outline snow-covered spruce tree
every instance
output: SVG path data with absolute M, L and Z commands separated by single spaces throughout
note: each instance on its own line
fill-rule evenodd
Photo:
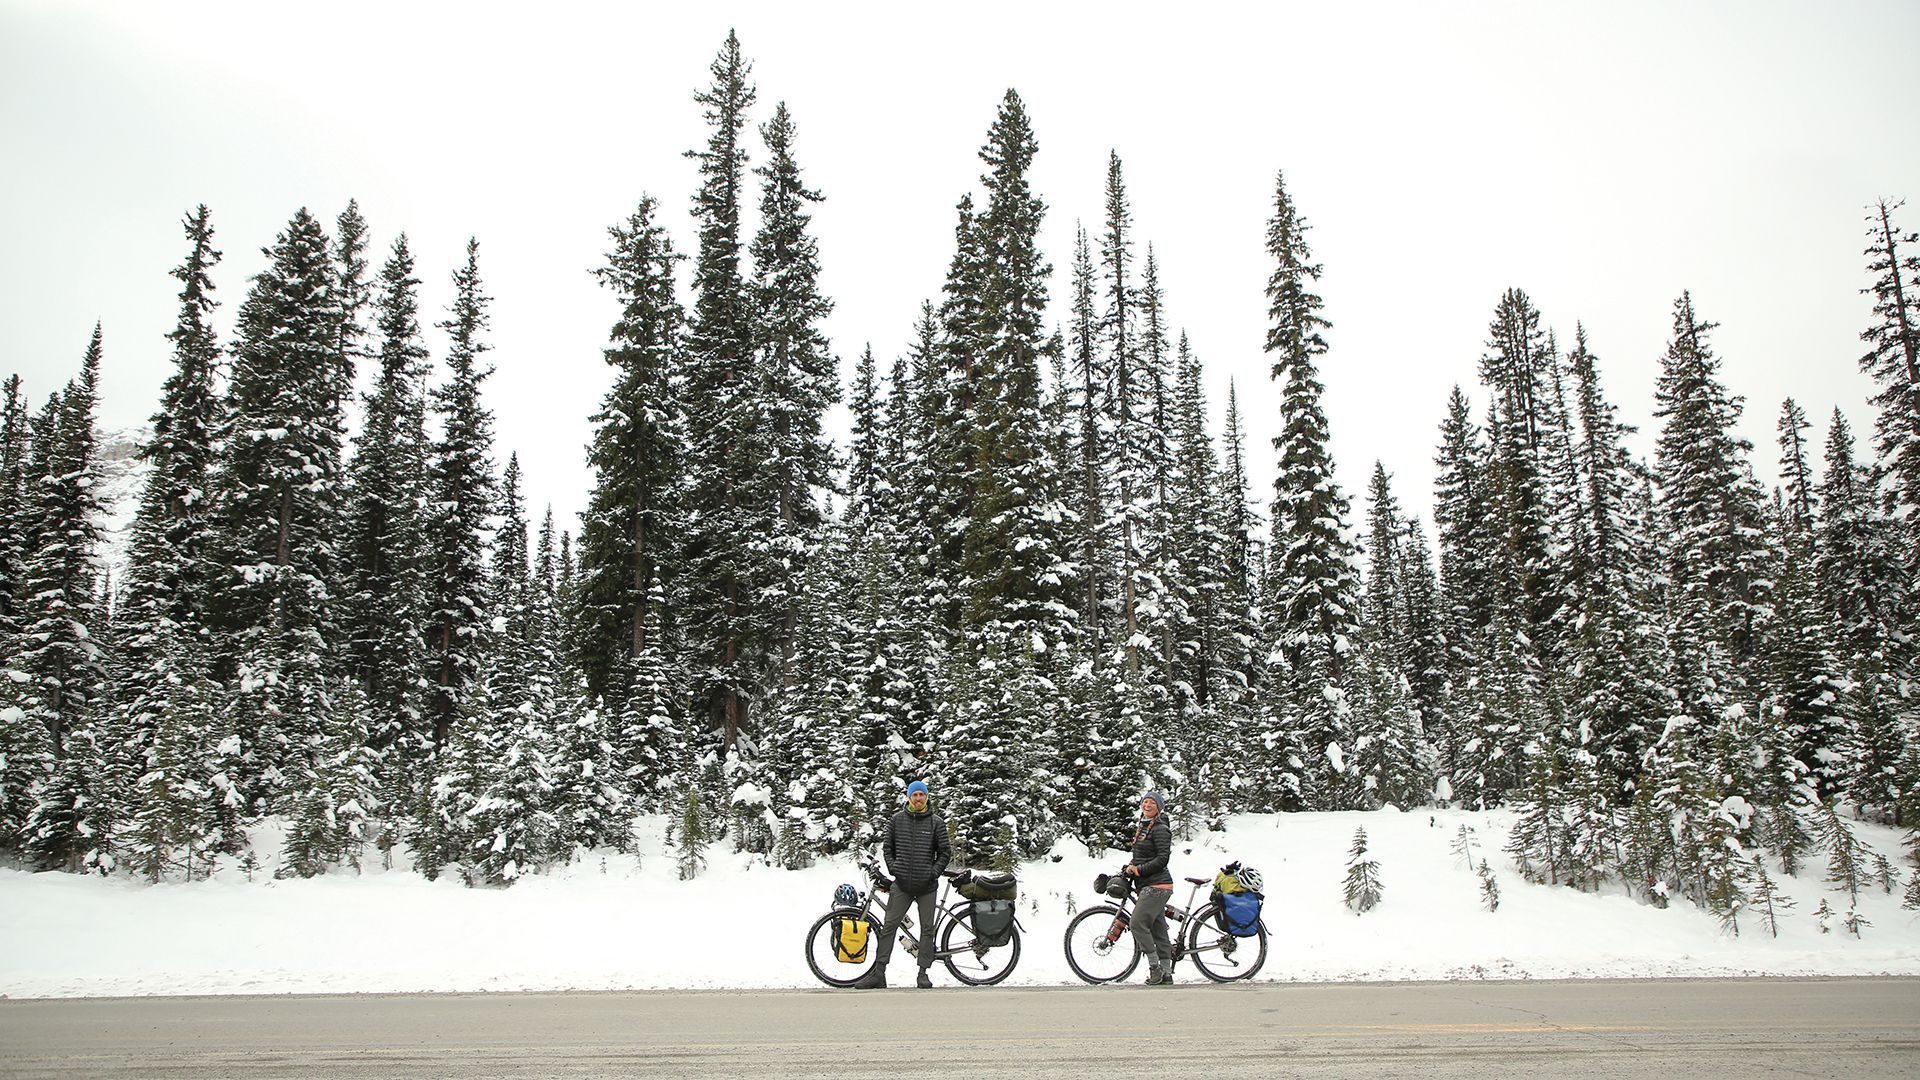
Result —
M 440 435 L 429 454 L 429 511 L 426 524 L 431 555 L 426 577 L 429 693 L 427 710 L 435 751 L 445 747 L 455 721 L 466 711 L 465 700 L 483 679 L 485 668 L 485 632 L 491 618 L 483 607 L 486 590 L 485 535 L 496 502 L 492 462 L 492 414 L 480 401 L 481 384 L 492 373 L 481 357 L 490 347 L 480 337 L 488 326 L 487 304 L 478 269 L 478 241 L 468 239 L 465 265 L 452 274 L 455 296 L 448 319 L 437 325 L 449 334 L 448 381 L 431 391 L 431 405 L 439 420 Z
M 1656 393 L 1656 415 L 1664 421 L 1658 442 L 1657 473 L 1670 540 L 1668 545 L 1669 605 L 1679 623 L 1691 625 L 1673 639 L 1676 651 L 1686 644 L 1694 653 L 1677 658 L 1684 669 L 1696 674 L 1682 690 L 1682 705 L 1711 726 L 1721 723 L 1733 707 L 1743 716 L 1753 714 L 1765 690 L 1762 682 L 1763 652 L 1776 612 L 1772 572 L 1777 560 L 1770 550 L 1759 490 L 1744 457 L 1752 448 L 1733 433 L 1742 405 L 1718 380 L 1718 362 L 1707 343 L 1712 324 L 1699 320 L 1688 294 L 1675 302 L 1673 333 Z
M 478 771 L 492 748 L 472 724 L 456 726 L 450 739 L 434 753 L 432 777 L 419 796 L 404 836 L 413 853 L 415 869 L 433 881 L 450 868 L 464 874 L 468 864 L 472 826 L 469 816 L 482 781 Z
M 1667 889 L 1678 888 L 1688 899 L 1718 917 L 1729 931 L 1738 934 L 1737 917 L 1747 904 L 1745 851 L 1740 839 L 1747 833 L 1752 808 L 1740 794 L 1727 790 L 1724 746 L 1715 746 L 1718 729 L 1692 718 L 1670 720 L 1663 736 L 1648 752 L 1648 766 L 1640 782 L 1651 791 L 1651 808 L 1657 820 L 1664 823 L 1665 838 L 1636 835 L 1637 839 L 1665 847 L 1646 861 L 1668 866 Z
M 1486 626 L 1473 640 L 1471 673 L 1458 686 L 1454 790 L 1486 806 L 1502 803 L 1523 783 L 1522 747 L 1548 724 L 1563 695 L 1548 663 L 1558 657 L 1568 591 L 1560 568 L 1554 561 L 1552 486 L 1548 478 L 1548 445 L 1561 422 L 1555 406 L 1555 357 L 1538 312 L 1524 292 L 1508 289 L 1497 306 L 1480 370 L 1489 389 L 1488 448 L 1483 484 L 1487 518 L 1485 578 L 1490 609 Z
M 1494 606 L 1492 581 L 1493 541 L 1492 504 L 1488 487 L 1485 435 L 1473 419 L 1469 400 L 1457 385 L 1450 395 L 1441 427 L 1441 441 L 1436 453 L 1435 508 L 1444 636 L 1449 646 L 1444 670 L 1448 684 L 1460 682 L 1473 664 L 1472 645 L 1491 621 Z
M 80 724 L 83 713 L 105 703 L 105 660 L 98 638 L 107 614 L 97 603 L 99 522 L 104 513 L 96 488 L 94 415 L 102 350 L 102 330 L 96 325 L 84 356 L 80 374 L 66 385 L 33 458 L 34 474 L 28 478 L 26 513 L 33 545 L 23 570 L 25 604 L 18 667 L 30 676 L 30 711 L 47 727 L 56 753 L 63 749 L 65 733 Z
M 791 654 L 777 688 L 763 708 L 755 742 L 769 778 L 770 804 L 778 822 L 774 855 L 778 865 L 796 870 L 810 863 L 814 845 L 827 842 L 829 833 L 842 835 L 855 798 L 852 758 L 846 751 L 842 715 L 847 697 L 842 650 L 847 638 L 844 591 L 849 578 L 845 547 L 836 528 L 827 530 L 822 543 L 795 582 L 797 593 L 809 601 L 797 611 L 789 648 Z
M 685 346 L 684 383 L 685 414 L 702 420 L 687 432 L 685 473 L 679 499 L 687 509 L 684 580 L 677 589 L 688 658 L 693 722 L 720 728 L 723 752 L 730 755 L 751 721 L 747 710 L 766 684 L 769 648 L 777 629 L 778 613 L 765 609 L 759 539 L 774 532 L 772 493 L 765 470 L 772 457 L 764 420 L 766 388 L 756 354 L 754 296 L 742 269 L 741 200 L 748 154 L 742 138 L 755 94 L 737 37 L 731 32 L 710 68 L 714 83 L 694 99 L 704 106 L 711 133 L 705 149 L 689 152 L 699 163 L 702 181 L 693 203 L 700 241 L 692 279 L 694 302 Z
M 1151 562 L 1159 513 L 1156 484 L 1165 448 L 1164 433 L 1154 425 L 1155 346 L 1164 354 L 1164 333 L 1156 329 L 1159 342 L 1142 333 L 1143 308 L 1159 309 L 1157 295 L 1150 301 L 1129 277 L 1133 253 L 1132 220 L 1125 189 L 1121 159 L 1110 152 L 1106 186 L 1106 222 L 1099 246 L 1107 300 L 1101 330 L 1110 350 L 1108 366 L 1112 378 L 1105 467 L 1111 491 L 1105 517 L 1115 605 L 1114 650 L 1128 677 L 1164 664 L 1159 641 L 1142 613 L 1163 606 L 1162 583 Z M 1141 715 L 1159 714 L 1162 702 L 1135 704 Z
M 1226 609 L 1235 542 L 1228 534 L 1219 488 L 1220 459 L 1208 430 L 1201 365 L 1184 330 L 1180 335 L 1168 401 L 1168 429 L 1172 447 L 1165 500 L 1169 557 L 1184 606 L 1170 647 L 1172 696 L 1177 705 L 1175 740 L 1181 755 L 1176 764 L 1182 774 L 1183 801 L 1190 809 L 1181 824 L 1196 828 L 1216 820 L 1225 807 L 1230 779 L 1226 761 L 1229 738 L 1226 717 L 1237 714 L 1245 685 L 1239 677 L 1244 661 L 1244 644 L 1231 633 L 1236 620 Z
M 1175 425 L 1176 388 L 1163 291 L 1153 246 L 1149 243 L 1140 286 L 1141 332 L 1140 338 L 1141 380 L 1146 390 L 1146 445 L 1151 485 L 1147 493 L 1151 500 L 1145 533 L 1145 577 L 1142 582 L 1142 629 L 1154 656 L 1149 685 L 1160 711 L 1165 715 L 1169 746 L 1165 760 L 1178 775 L 1186 771 L 1181 757 L 1187 744 L 1188 712 L 1196 699 L 1191 684 L 1179 679 L 1177 667 L 1180 655 L 1192 647 L 1186 640 L 1193 626 L 1195 579 L 1187 572 L 1175 532 L 1172 499 L 1178 465 Z M 1177 775 L 1171 786 L 1178 791 L 1185 784 Z
M 925 461 L 915 523 L 906 533 L 908 550 L 920 551 L 929 622 L 946 630 L 935 647 L 952 653 L 996 653 L 1016 642 L 1051 685 L 1068 668 L 1063 644 L 1075 636 L 1075 569 L 1069 560 L 1071 522 L 1050 451 L 1040 362 L 1052 346 L 1042 327 L 1048 269 L 1035 244 L 1045 207 L 1031 190 L 1027 174 L 1037 147 L 1023 104 L 1010 92 L 1003 100 L 983 149 L 985 203 L 977 214 L 971 193 L 961 201 L 961 218 L 916 420 Z M 1041 834 L 1028 819 L 1021 834 L 1031 839 Z M 1024 808 L 1043 815 L 1046 806 Z
M 1112 376 L 1108 354 L 1101 348 L 1102 328 L 1095 309 L 1096 280 L 1085 229 L 1077 223 L 1073 261 L 1069 326 L 1070 411 L 1073 416 L 1074 440 L 1069 502 L 1076 524 L 1071 550 L 1082 571 L 1074 602 L 1081 630 L 1092 649 L 1104 648 L 1106 573 L 1111 561 L 1107 549 L 1108 478 L 1105 467 L 1109 452 Z
M 1751 871 L 1753 886 L 1751 906 L 1757 913 L 1762 925 L 1771 937 L 1778 938 L 1778 926 L 1780 915 L 1796 905 L 1792 898 L 1780 892 L 1765 868 L 1764 860 L 1757 856 L 1752 860 Z
M 1215 669 L 1219 682 L 1210 696 L 1218 703 L 1217 764 L 1208 767 L 1224 772 L 1223 781 L 1230 790 L 1251 782 L 1262 762 L 1254 749 L 1255 689 L 1264 660 L 1257 606 L 1260 578 L 1258 534 L 1262 523 L 1252 504 L 1245 458 L 1245 443 L 1235 385 L 1230 381 L 1226 424 L 1222 446 L 1222 466 L 1215 483 L 1216 516 L 1221 525 L 1224 550 L 1220 573 L 1219 630 L 1220 660 Z
M 10 665 L 0 667 L 0 852 L 18 853 L 24 845 L 26 826 L 35 804 L 36 794 L 50 772 L 54 759 L 47 730 L 38 717 L 30 714 L 25 706 L 28 700 L 26 675 Z
M 364 418 L 348 477 L 342 608 L 348 667 L 367 693 L 371 744 L 382 752 L 381 798 L 395 809 L 409 804 L 432 747 L 426 723 L 427 570 L 431 560 L 427 518 L 429 442 L 425 426 L 427 353 L 421 338 L 413 260 L 404 234 L 400 235 L 380 273 L 377 299 L 378 373 L 363 401 Z
M 363 850 L 371 837 L 372 819 L 379 809 L 375 787 L 374 755 L 367 746 L 368 699 L 357 681 L 345 677 L 334 681 L 330 698 L 306 706 L 319 711 L 320 723 L 290 755 L 288 785 L 282 806 L 287 822 L 280 876 L 314 877 L 342 864 L 358 871 Z
M 214 388 L 220 353 L 209 319 L 215 304 L 210 273 L 222 256 L 214 247 L 209 211 L 203 204 L 183 222 L 190 248 L 185 261 L 171 272 L 182 283 L 178 321 L 168 337 L 173 344 L 174 370 L 163 385 L 161 405 L 152 418 L 153 435 L 140 451 L 152 467 L 131 528 L 130 565 L 116 617 L 127 684 L 117 693 L 130 714 L 135 737 L 151 751 L 151 737 L 159 715 L 150 699 L 174 674 L 164 661 L 167 656 L 204 656 L 204 648 L 163 650 L 159 642 L 169 634 L 181 633 L 204 645 L 208 604 L 215 584 L 208 557 L 211 540 L 212 474 L 216 456 L 215 435 L 221 424 L 220 400 Z M 197 671 L 178 675 L 189 683 L 201 676 Z
M 1873 400 L 1880 410 L 1877 426 L 1879 455 L 1892 479 L 1895 500 L 1910 535 L 1909 544 L 1920 545 L 1920 233 L 1899 230 L 1892 217 L 1905 203 L 1881 199 L 1869 211 L 1869 245 L 1864 251 L 1873 283 L 1862 291 L 1874 297 L 1873 324 L 1860 335 L 1868 350 L 1860 359 L 1861 368 L 1879 382 L 1880 390 Z
M 1424 803 L 1433 789 L 1435 762 L 1423 732 L 1421 708 L 1413 690 L 1413 674 L 1421 664 L 1409 622 L 1408 584 L 1417 571 L 1408 565 L 1408 533 L 1383 465 L 1377 462 L 1369 492 L 1368 568 L 1360 622 L 1361 639 L 1353 670 L 1347 679 L 1354 740 L 1349 756 L 1359 788 L 1360 805 L 1376 806 L 1385 801 L 1402 807 Z
M 1820 512 L 1815 539 L 1814 569 L 1821 606 L 1836 632 L 1836 644 L 1853 687 L 1843 702 L 1845 740 L 1824 763 L 1844 769 L 1842 789 L 1862 807 L 1892 809 L 1896 820 L 1904 820 L 1896 794 L 1920 780 L 1899 768 L 1903 743 L 1912 743 L 1899 732 L 1911 729 L 1916 708 L 1912 695 L 1902 691 L 1902 674 L 1912 650 L 1898 629 L 1912 616 L 1912 586 L 1903 567 L 1898 524 L 1889 516 L 1876 474 L 1856 463 L 1851 427 L 1836 408 L 1829 429 L 1819 494 Z
M 971 514 L 963 532 L 962 559 L 967 590 L 962 625 L 970 633 L 1005 626 L 1043 659 L 1068 636 L 1073 570 L 1067 556 L 1067 513 L 1046 444 L 1040 362 L 1048 344 L 1043 325 L 1050 268 L 1036 246 L 1045 206 L 1031 189 L 1027 174 L 1038 148 L 1022 101 L 1010 90 L 1003 100 L 979 155 L 985 167 L 986 204 L 975 225 L 980 263 L 949 284 L 952 290 L 978 292 L 959 307 L 975 314 L 970 322 L 953 325 L 947 346 L 966 363 L 974 378 L 962 418 Z
M 1276 265 L 1266 287 L 1271 322 L 1265 348 L 1273 356 L 1272 377 L 1282 383 L 1281 432 L 1274 440 L 1278 461 L 1272 516 L 1272 538 L 1263 595 L 1271 681 L 1268 706 L 1272 719 L 1293 729 L 1265 732 L 1270 749 L 1288 740 L 1306 749 L 1303 808 L 1334 809 L 1322 793 L 1332 778 L 1330 749 L 1351 742 L 1343 723 L 1340 681 L 1349 651 L 1358 643 L 1359 588 L 1347 523 L 1348 502 L 1334 481 L 1316 359 L 1327 351 L 1321 299 L 1311 289 L 1322 273 L 1306 242 L 1306 223 L 1297 214 L 1280 174 L 1276 174 L 1273 216 L 1268 223 L 1267 250 Z M 1283 762 L 1269 762 L 1269 791 L 1276 791 Z M 1301 808 L 1282 801 L 1276 809 Z
M 1380 903 L 1384 890 L 1377 861 L 1366 857 L 1368 853 L 1368 843 L 1364 828 L 1358 828 L 1355 833 L 1349 854 L 1349 865 L 1343 885 L 1343 894 L 1346 905 L 1357 914 L 1363 914 Z
M 556 738 L 556 712 L 550 679 L 543 674 L 536 636 L 536 604 L 529 569 L 529 536 L 521 493 L 521 474 L 517 454 L 510 457 L 500 482 L 499 527 L 496 531 L 487 608 L 492 617 L 487 633 L 486 707 L 483 719 L 497 753 L 477 770 L 481 784 L 470 815 L 475 835 L 474 876 L 478 881 L 501 886 L 572 854 L 561 824 L 560 799 L 553 776 L 563 748 Z
M 237 747 L 226 736 L 216 702 L 219 691 L 196 652 L 204 648 L 187 630 L 168 628 L 153 643 L 152 669 L 163 674 L 150 685 L 147 707 L 152 710 L 153 734 L 144 747 L 143 767 L 134 783 L 130 811 L 117 842 L 124 866 L 152 883 L 176 873 L 189 881 L 209 875 L 216 853 L 238 851 L 244 840 L 238 833 L 239 794 L 228 775 L 227 754 Z
M 821 426 L 825 411 L 840 400 L 837 363 L 821 326 L 834 305 L 819 289 L 818 242 L 812 234 L 810 206 L 823 196 L 806 186 L 794 154 L 796 127 L 783 101 L 761 130 L 768 162 L 754 171 L 761 178 L 760 227 L 748 249 L 756 266 L 752 293 L 755 316 L 754 341 L 764 398 L 759 419 L 770 457 L 764 464 L 772 528 L 755 537 L 758 562 L 766 568 L 760 602 L 774 620 L 773 679 L 780 680 L 791 663 L 801 607 L 812 598 L 799 594 L 799 578 L 819 555 L 823 517 L 813 492 L 832 486 L 833 453 Z
M 1586 486 L 1580 502 L 1588 517 L 1591 554 L 1586 580 L 1579 592 L 1580 620 L 1568 643 L 1566 690 L 1570 720 L 1586 734 L 1586 749 L 1597 758 L 1610 803 L 1621 806 L 1630 800 L 1630 786 L 1639 772 L 1641 756 L 1668 716 L 1677 715 L 1678 702 L 1665 677 L 1671 665 L 1654 593 L 1655 545 L 1647 522 L 1635 510 L 1631 496 L 1644 472 L 1629 455 L 1622 440 L 1634 429 L 1621 423 L 1601 387 L 1596 357 L 1590 349 L 1582 326 L 1567 360 L 1574 379 L 1574 412 L 1579 426 L 1574 452 Z
M 846 542 L 852 545 L 845 645 L 841 654 L 845 692 L 843 723 L 849 733 L 847 773 L 858 796 L 843 844 L 854 846 L 865 842 L 889 809 L 879 800 L 892 796 L 892 779 L 900 775 L 909 757 L 910 736 L 925 719 L 921 691 L 916 675 L 916 643 L 924 638 L 928 628 L 915 622 L 913 608 L 905 602 L 909 579 L 896 555 L 898 538 L 890 523 L 877 522 L 863 532 L 856 526 L 846 531 Z
M 1782 487 L 1776 488 L 1766 514 L 1772 537 L 1774 616 L 1761 649 L 1765 695 L 1759 703 L 1760 739 L 1753 752 L 1766 757 L 1765 765 L 1755 770 L 1751 799 L 1775 825 L 1788 823 L 1803 785 L 1811 778 L 1816 790 L 1837 791 L 1844 771 L 1837 767 L 1837 748 L 1845 743 L 1844 699 L 1848 686 L 1832 627 L 1818 595 L 1812 474 L 1803 433 L 1809 425 L 1796 402 L 1786 400 L 1778 426 Z
M 667 602 L 665 588 L 657 579 L 652 584 L 642 616 L 642 646 L 630 664 L 631 682 L 613 725 L 611 767 L 614 774 L 603 782 L 613 786 L 605 791 L 587 775 L 585 793 L 597 800 L 618 800 L 605 810 L 610 825 L 618 818 L 622 834 L 625 830 L 624 818 L 634 810 L 672 814 L 678 811 L 684 792 L 697 778 L 694 766 L 703 740 L 683 722 L 662 628 Z M 605 838 L 624 844 L 627 838 L 610 834 Z
M 1347 707 L 1352 710 L 1346 724 L 1354 735 L 1344 754 L 1346 768 L 1339 803 L 1368 809 L 1389 805 L 1405 808 L 1429 804 L 1436 780 L 1434 754 L 1422 734 L 1419 714 L 1406 677 L 1384 651 L 1369 643 L 1356 650 L 1342 676 Z
M 1814 835 L 1827 854 L 1826 882 L 1847 893 L 1852 904 L 1857 904 L 1860 892 L 1866 888 L 1871 872 L 1869 862 L 1871 853 L 1859 840 L 1851 826 L 1840 816 L 1835 806 L 1830 801 L 1811 808 Z
M 583 525 L 579 558 L 581 614 L 574 648 L 581 661 L 588 694 L 619 706 L 626 692 L 620 660 L 636 656 L 646 645 L 644 624 L 647 593 L 653 580 L 673 580 L 672 536 L 681 471 L 682 413 L 673 374 L 684 315 L 674 294 L 674 267 L 680 261 L 664 228 L 655 223 L 658 205 L 645 196 L 625 222 L 608 229 L 614 247 L 595 276 L 619 298 L 622 312 L 610 331 L 604 358 L 614 370 L 614 382 L 591 421 L 596 425 L 588 456 L 596 475 Z
M 1529 740 L 1523 755 L 1526 770 L 1522 787 L 1513 792 L 1518 811 L 1506 849 L 1525 877 L 1538 883 L 1581 885 L 1598 875 L 1596 869 L 1576 859 L 1578 813 L 1572 804 L 1573 790 L 1568 774 L 1579 747 L 1571 744 L 1573 733 L 1567 730 L 1563 718 L 1553 717 Z
M 26 500 L 30 418 L 20 377 L 15 373 L 0 386 L 0 659 L 0 727 L 0 853 L 18 852 L 21 844 L 21 832 L 32 806 L 32 790 L 49 768 L 52 758 L 49 734 L 36 718 L 30 718 L 25 707 L 29 702 L 29 675 L 19 667 L 24 609 L 24 572 L 31 521 Z
M 919 573 L 906 556 L 914 526 L 903 519 L 910 477 L 904 432 L 888 432 L 895 423 L 906 423 L 910 386 L 899 386 L 911 377 L 902 360 L 895 367 L 888 406 L 881 410 L 876 391 L 854 393 L 854 466 L 841 541 L 846 547 L 845 639 L 838 652 L 846 698 L 838 704 L 848 733 L 844 743 L 857 802 L 849 810 L 847 845 L 864 844 L 887 807 L 878 804 L 884 791 L 890 799 L 911 746 L 910 735 L 924 727 L 929 676 L 922 662 L 932 630 L 914 584 Z M 862 441 L 862 415 L 873 414 Z M 861 459 L 873 459 L 869 473 L 862 473 Z
M 111 872 L 117 865 L 112 843 L 118 822 L 112 799 L 110 741 L 100 729 L 104 727 L 84 711 L 74 717 L 51 768 L 36 784 L 32 807 L 22 829 L 24 858 L 32 865 L 49 870 Z
M 281 791 L 289 754 L 315 731 L 320 718 L 300 710 L 322 693 L 318 686 L 334 662 L 343 486 L 344 388 L 351 384 L 350 360 L 340 352 L 343 309 L 329 242 L 318 221 L 302 208 L 265 252 L 269 260 L 241 306 L 223 417 L 215 501 L 215 572 L 221 586 L 213 598 L 215 677 L 235 682 L 236 697 L 229 705 L 243 743 L 242 788 L 253 812 L 262 812 Z M 277 699 L 248 705 L 246 700 L 263 694 Z M 293 673 L 312 677 L 296 687 Z
M 24 565 L 28 549 L 27 472 L 31 418 L 20 375 L 12 373 L 0 386 L 0 641 L 9 657 L 17 655 L 13 637 L 22 630 L 21 615 L 24 603 Z
M 42 745 L 54 756 L 51 773 L 38 770 L 41 785 L 26 823 L 28 857 L 43 867 L 77 870 L 84 864 L 104 868 L 111 865 L 111 827 L 122 808 L 113 804 L 112 779 L 125 749 L 103 729 L 111 713 L 101 635 L 107 616 L 98 594 L 95 558 L 103 509 L 96 491 L 94 413 L 102 351 L 102 331 L 96 325 L 79 374 L 50 405 L 30 459 L 26 511 L 31 545 L 24 568 L 23 632 L 16 640 L 21 649 L 10 666 L 27 677 L 20 689 L 27 723 L 37 724 L 48 734 L 46 744 L 21 746 L 31 764 Z
M 707 822 L 697 786 L 688 786 L 680 808 L 680 818 L 678 831 L 679 845 L 677 858 L 678 878 L 683 881 L 692 880 L 706 869 L 705 850 L 709 843 Z
M 1519 628 L 1530 649 L 1548 670 L 1559 658 L 1566 625 L 1564 610 L 1572 597 L 1565 569 L 1554 557 L 1556 547 L 1571 547 L 1555 536 L 1554 522 L 1565 518 L 1562 507 L 1572 494 L 1555 481 L 1552 447 L 1565 439 L 1565 415 L 1560 403 L 1557 357 L 1550 336 L 1540 328 L 1540 314 L 1523 290 L 1506 290 L 1496 308 L 1479 371 L 1491 395 L 1488 434 L 1490 452 L 1487 490 L 1492 518 L 1491 596 L 1495 605 L 1520 618 Z
M 566 659 L 564 619 L 569 574 L 536 572 L 536 582 L 543 579 L 554 583 L 547 602 L 546 633 L 538 649 L 543 659 L 550 657 L 558 721 L 556 763 L 552 775 L 563 846 L 567 849 L 628 846 L 631 842 L 631 802 L 627 796 L 628 786 L 617 765 L 610 729 L 614 719 L 604 714 L 603 707 L 588 700 L 578 669 Z M 565 559 L 556 562 L 552 553 L 550 511 L 535 566 L 565 566 Z M 662 687 L 661 702 L 668 696 Z M 563 549 L 568 534 L 562 533 Z
M 568 854 L 558 849 L 561 825 L 554 812 L 556 799 L 549 766 L 555 749 L 549 718 L 528 710 L 505 708 L 488 693 L 483 693 L 493 725 L 493 755 L 477 768 L 478 793 L 468 813 L 471 831 L 469 884 L 508 885 Z

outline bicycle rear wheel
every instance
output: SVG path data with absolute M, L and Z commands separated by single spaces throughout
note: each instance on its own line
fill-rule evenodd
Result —
M 1102 904 L 1083 910 L 1071 920 L 1065 933 L 1064 946 L 1068 963 L 1076 975 L 1090 985 L 1124 980 L 1133 972 L 1139 960 L 1139 952 L 1128 928 L 1128 916 L 1118 906 Z
M 1218 925 L 1219 912 L 1215 905 L 1208 903 L 1190 917 L 1187 933 L 1187 955 L 1206 978 L 1215 982 L 1241 981 L 1252 978 L 1264 964 L 1268 949 L 1268 933 L 1262 921 L 1255 936 L 1236 937 L 1228 933 Z
M 1008 977 L 1018 962 L 1021 950 L 1020 932 L 1017 924 L 1009 928 L 1010 935 L 1005 945 L 989 946 L 976 941 L 970 919 L 970 905 L 962 904 L 951 908 L 941 934 L 939 949 L 947 969 L 957 980 L 968 985 L 994 985 Z
M 835 946 L 835 921 L 850 913 L 836 910 L 827 913 L 814 922 L 807 932 L 805 946 L 807 963 L 815 976 L 828 986 L 844 988 L 850 987 L 871 971 L 877 959 L 879 930 L 879 920 L 873 920 L 865 956 L 857 962 L 844 962 L 839 959 Z

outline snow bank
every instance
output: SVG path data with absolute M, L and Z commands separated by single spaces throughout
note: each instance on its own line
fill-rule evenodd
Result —
M 453 881 L 429 882 L 405 869 L 279 881 L 226 868 L 206 883 L 147 886 L 125 880 L 0 870 L 0 992 L 8 996 L 816 987 L 802 957 L 801 936 L 841 882 L 859 880 L 848 859 L 789 873 L 719 849 L 709 851 L 709 870 L 694 882 L 679 882 L 656 825 L 640 855 L 596 855 L 504 890 L 468 889 Z M 1822 935 L 1812 914 L 1823 896 L 1842 915 L 1848 900 L 1821 883 L 1819 862 L 1780 885 L 1797 903 L 1773 940 L 1751 915 L 1731 937 L 1710 916 L 1683 904 L 1661 911 L 1616 893 L 1592 894 L 1522 882 L 1502 853 L 1511 814 L 1391 811 L 1237 817 L 1225 834 L 1203 834 L 1175 844 L 1174 874 L 1207 877 L 1232 858 L 1257 866 L 1265 876 L 1273 946 L 1261 980 L 1286 981 L 1777 975 L 1920 975 L 1920 917 L 1875 886 L 1858 908 L 1871 922 L 1859 940 L 1844 934 L 1837 915 Z M 1093 902 L 1092 877 L 1125 861 L 1118 851 L 1096 857 L 1063 842 L 1051 858 L 1021 868 L 1024 952 L 1010 984 L 1069 983 L 1060 941 L 1070 911 Z M 1341 887 L 1353 830 L 1364 825 L 1386 889 L 1382 905 L 1361 917 L 1341 906 Z M 1474 855 L 1494 866 L 1503 900 L 1497 913 L 1481 908 L 1478 880 L 1451 850 L 1462 824 L 1473 830 Z M 1893 830 L 1860 825 L 1862 841 L 1897 860 L 1899 837 Z M 902 951 L 894 959 L 899 975 L 912 963 Z

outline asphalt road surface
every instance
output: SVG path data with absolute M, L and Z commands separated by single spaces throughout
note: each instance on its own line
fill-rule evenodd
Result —
M 1920 1077 L 1920 979 L 1769 979 L 1219 986 L 828 991 L 77 999 L 0 1001 L 0 1077 L 312 1077 L 786 1077 L 987 1078 L 1090 1077 L 1501 1077 Z

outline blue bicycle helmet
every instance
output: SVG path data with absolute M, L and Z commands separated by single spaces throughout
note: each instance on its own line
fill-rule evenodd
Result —
M 833 904 L 837 908 L 856 908 L 860 906 L 858 893 L 853 885 L 843 883 L 835 890 Z

